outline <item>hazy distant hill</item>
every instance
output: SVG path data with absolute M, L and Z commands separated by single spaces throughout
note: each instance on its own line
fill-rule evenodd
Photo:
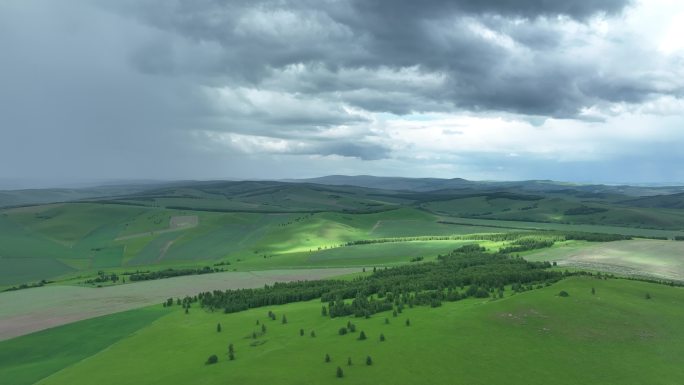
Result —
M 154 188 L 158 187 L 161 183 L 141 183 L 132 183 L 79 188 L 54 188 L 36 189 L 0 190 L 0 207 L 6 207 L 49 203 L 75 201 L 85 199 L 104 198 L 134 194 Z M 172 183 L 165 183 L 162 185 L 167 186 L 186 182 L 174 182 Z
M 653 200 L 633 201 L 636 207 L 684 208 L 681 196 L 667 198 L 662 196 L 684 193 L 684 187 L 587 185 L 541 180 L 504 182 L 492 181 L 471 181 L 460 178 L 445 179 L 433 178 L 418 178 L 332 175 L 317 178 L 279 181 L 228 181 L 224 180 L 207 181 L 144 182 L 106 185 L 94 187 L 9 190 L 0 191 L 0 207 L 112 198 L 141 203 L 146 205 L 155 200 L 159 204 L 170 206 L 187 206 L 187 202 L 179 202 L 178 199 L 213 200 L 207 207 L 214 207 L 217 200 L 224 201 L 217 206 L 224 209 L 253 209 L 258 206 L 280 207 L 285 211 L 313 209 L 356 210 L 387 204 L 400 203 L 393 199 L 400 193 L 414 194 L 409 200 L 416 201 L 431 200 L 445 195 L 491 194 L 497 192 L 508 192 L 518 194 L 536 194 L 572 197 L 579 199 L 600 199 L 615 202 L 623 201 L 629 206 L 632 198 L 653 197 Z M 415 194 L 424 195 L 418 199 Z
M 679 209 L 684 209 L 684 193 L 677 193 L 679 194 L 661 195 L 651 196 L 620 202 L 621 203 L 634 207 L 660 208 Z
M 288 181 L 295 182 L 301 182 L 331 185 L 345 185 L 392 190 L 429 191 L 448 189 L 452 189 L 465 188 L 477 185 L 477 182 L 472 182 L 459 178 L 448 179 L 430 178 L 381 177 L 365 175 L 354 176 L 336 175 L 322 177 Z
M 383 177 L 364 175 L 355 176 L 335 175 L 321 177 L 296 180 L 288 180 L 289 182 L 312 183 L 331 185 L 346 185 L 391 190 L 401 190 L 419 192 L 466 189 L 477 190 L 499 190 L 533 192 L 566 192 L 572 194 L 615 194 L 636 197 L 670 194 L 684 192 L 684 186 L 640 186 L 618 185 L 582 184 L 541 180 L 515 181 L 471 181 L 460 178 L 444 179 L 432 178 Z

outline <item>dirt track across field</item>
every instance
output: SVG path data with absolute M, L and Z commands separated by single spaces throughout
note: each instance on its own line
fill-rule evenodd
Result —
M 279 270 L 248 272 L 229 272 L 171 278 L 100 288 L 91 288 L 72 286 L 51 286 L 0 293 L 0 341 L 76 321 L 132 309 L 161 303 L 168 298 L 175 298 L 198 294 L 204 291 L 262 287 L 267 284 L 300 280 L 312 280 L 359 272 L 362 268 L 331 268 L 329 269 L 313 269 Z
M 169 227 L 166 229 L 132 234 L 118 237 L 114 240 L 118 241 L 132 239 L 142 237 L 155 235 L 183 230 L 193 228 L 199 225 L 199 219 L 197 215 L 193 215 L 191 216 L 175 216 L 170 218 L 169 223 Z

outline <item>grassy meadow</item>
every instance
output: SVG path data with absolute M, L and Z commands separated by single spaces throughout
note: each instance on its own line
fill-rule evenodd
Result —
M 26 358 L 10 356 L 1 361 L 0 378 L 12 379 L 2 384 L 98 384 L 143 383 L 147 384 L 196 383 L 199 378 L 203 384 L 256 383 L 300 384 L 303 378 L 310 384 L 328 384 L 334 381 L 357 384 L 414 384 L 419 377 L 425 383 L 480 384 L 566 384 L 589 383 L 614 384 L 673 384 L 684 378 L 684 368 L 677 363 L 684 350 L 681 324 L 684 320 L 684 289 L 618 279 L 570 278 L 545 288 L 512 295 L 508 292 L 503 299 L 472 299 L 449 303 L 437 308 L 421 307 L 407 308 L 395 318 L 390 312 L 375 314 L 369 319 L 346 317 L 332 319 L 320 315 L 320 300 L 255 309 L 233 314 L 212 313 L 194 307 L 185 315 L 180 307 L 144 309 L 121 314 L 141 317 L 129 327 L 136 331 L 123 333 L 113 320 L 117 315 L 103 317 L 0 343 L 0 351 L 31 349 L 53 334 L 55 346 L 71 343 L 57 337 L 70 335 L 69 328 L 78 325 L 98 325 L 103 335 L 88 337 L 90 328 L 84 328 L 83 337 L 97 342 L 77 359 L 73 356 L 60 362 L 38 360 L 31 371 L 26 370 Z M 356 325 L 357 332 L 341 336 L 337 331 L 350 321 Z M 228 361 L 227 350 L 230 343 L 234 344 L 236 360 Z M 204 365 L 211 354 L 218 356 L 218 364 Z M 269 309 L 277 315 L 275 322 L 266 317 Z M 336 379 L 336 369 L 342 367 L 344 378 Z M 361 330 L 368 336 L 367 340 L 357 340 Z M 558 297 L 559 290 L 568 291 L 569 297 Z M 366 356 L 372 356 L 372 366 L 365 365 Z M 257 320 L 267 328 L 263 335 Z M 331 356 L 330 364 L 323 361 L 326 354 Z M 378 339 L 381 333 L 387 338 L 383 343 Z M 282 314 L 287 317 L 287 324 L 281 322 Z M 216 330 L 218 322 L 222 327 L 221 333 Z
M 455 245 L 439 241 L 414 242 L 397 245 L 362 245 L 340 249 L 347 242 L 369 239 L 395 237 L 459 235 L 478 233 L 497 233 L 544 230 L 612 233 L 639 236 L 673 237 L 684 233 L 677 231 L 603 225 L 551 223 L 452 217 L 441 216 L 419 207 L 402 206 L 376 212 L 232 212 L 172 209 L 161 207 L 103 203 L 61 203 L 0 210 L 0 288 L 43 280 L 72 281 L 77 277 L 92 277 L 99 271 L 118 273 L 134 271 L 206 266 L 228 262 L 223 269 L 232 270 L 359 266 L 364 265 L 393 265 L 406 262 L 416 257 L 432 258 Z
M 48 279 L 39 287 L 0 293 L 0 385 L 30 385 L 224 383 L 325 384 L 335 382 L 359 384 L 580 384 L 677 384 L 684 378 L 684 370 L 677 360 L 683 353 L 684 289 L 661 284 L 577 276 L 521 289 L 513 279 L 499 296 L 500 286 L 485 287 L 485 296 L 406 307 L 395 318 L 390 310 L 359 318 L 322 316 L 319 299 L 229 313 L 207 311 L 194 302 L 187 315 L 180 306 L 162 307 L 160 302 L 215 290 L 258 288 L 267 284 L 338 277 L 350 286 L 379 266 L 378 276 L 403 269 L 418 273 L 431 265 L 423 265 L 464 246 L 492 257 L 501 250 L 529 261 L 555 261 L 558 265 L 536 263 L 559 277 L 562 271 L 602 271 L 624 276 L 684 281 L 684 243 L 670 240 L 684 235 L 684 215 L 678 208 L 680 196 L 635 198 L 610 188 L 604 193 L 566 189 L 543 191 L 539 185 L 506 191 L 462 189 L 419 192 L 343 186 L 265 182 L 200 182 L 187 185 L 134 190 L 120 196 L 93 195 L 56 191 L 54 196 L 82 196 L 80 201 L 49 203 L 44 196 L 33 194 L 37 205 L 0 208 L 0 290 Z M 161 279 L 156 273 L 187 268 L 190 275 Z M 564 233 L 596 233 L 607 239 L 565 238 Z M 409 274 L 391 285 L 395 289 L 414 282 Z M 351 321 L 357 329 L 343 336 L 337 332 Z M 235 360 L 228 360 L 228 344 L 235 347 Z M 123 280 L 92 281 L 115 274 Z M 197 274 L 205 266 L 222 272 Z M 211 355 L 217 355 L 217 364 L 204 364 Z M 438 287 L 443 276 L 430 276 Z M 266 316 L 269 310 L 277 315 L 275 322 Z M 21 202 L 14 193 L 7 202 Z M 470 277 L 479 277 L 476 263 Z M 344 376 L 335 377 L 339 365 Z M 368 339 L 359 339 L 362 330 Z

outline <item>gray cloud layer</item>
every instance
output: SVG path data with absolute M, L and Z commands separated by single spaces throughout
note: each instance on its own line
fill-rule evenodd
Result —
M 596 119 L 582 115 L 586 109 L 620 103 L 640 104 L 661 97 L 681 98 L 684 84 L 675 68 L 682 68 L 679 59 L 654 57 L 648 47 L 630 46 L 633 36 L 622 36 L 622 43 L 599 36 L 591 25 L 597 20 L 619 20 L 633 2 L 626 0 L 511 1 L 501 0 L 418 1 L 362 0 L 271 1 L 221 0 L 177 1 L 158 0 L 86 1 L 7 0 L 0 5 L 0 49 L 6 59 L 0 63 L 0 124 L 3 128 L 3 160 L 24 159 L 21 167 L 0 169 L 6 175 L 71 172 L 126 177 L 130 172 L 186 177 L 205 167 L 206 162 L 217 162 L 203 176 L 231 175 L 235 165 L 261 153 L 287 156 L 310 155 L 350 157 L 369 161 L 399 157 L 376 124 L 377 116 L 419 113 L 460 113 L 486 116 L 513 115 L 526 119 Z M 626 51 L 640 58 L 624 66 Z M 593 48 L 601 38 L 606 40 L 601 53 Z M 225 153 L 217 156 L 216 137 Z M 24 157 L 29 150 L 43 156 Z

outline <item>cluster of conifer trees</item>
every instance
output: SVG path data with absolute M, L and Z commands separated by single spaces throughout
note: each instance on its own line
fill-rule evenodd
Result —
M 258 289 L 243 289 L 200 293 L 197 298 L 202 306 L 211 310 L 221 310 L 230 313 L 258 307 L 304 301 L 319 298 L 328 305 L 325 313 L 331 317 L 351 315 L 366 316 L 395 308 L 399 310 L 404 306 L 424 305 L 439 306 L 442 301 L 454 301 L 469 297 L 494 297 L 500 294 L 506 285 L 515 284 L 519 287 L 527 287 L 555 281 L 563 277 L 563 273 L 547 270 L 551 265 L 547 262 L 532 262 L 502 254 L 490 254 L 478 245 L 466 245 L 447 255 L 440 256 L 436 262 L 406 265 L 387 269 L 379 269 L 369 276 L 349 281 L 333 280 L 305 281 L 278 283 Z

